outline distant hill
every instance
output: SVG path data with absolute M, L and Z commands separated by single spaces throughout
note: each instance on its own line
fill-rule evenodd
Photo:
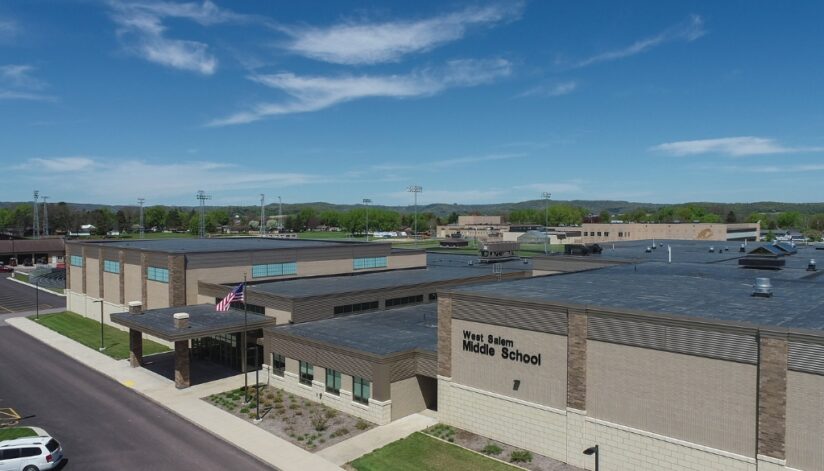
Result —
M 676 204 L 665 204 L 634 202 L 615 200 L 551 200 L 549 205 L 568 204 L 585 208 L 592 213 L 598 213 L 605 210 L 613 214 L 622 214 L 638 208 L 653 212 L 663 207 L 691 205 L 703 207 L 714 213 L 723 215 L 732 210 L 739 217 L 753 213 L 777 213 L 795 211 L 804 214 L 824 213 L 824 203 L 792 203 L 770 202 L 733 203 L 699 202 Z M 437 203 L 417 206 L 420 213 L 431 213 L 443 217 L 453 212 L 464 214 L 498 215 L 521 209 L 543 209 L 545 204 L 544 200 L 528 200 L 530 201 L 486 204 L 457 204 Z M 283 204 L 283 214 L 293 213 L 303 208 L 311 207 L 319 212 L 326 210 L 345 211 L 363 205 L 350 205 L 321 202 L 308 202 L 293 204 Z M 92 211 L 99 208 L 108 208 L 114 211 L 127 207 L 135 208 L 135 206 L 77 203 L 68 203 L 72 209 Z M 404 213 L 413 211 L 413 205 L 393 206 L 375 205 L 371 207 L 389 209 Z M 0 208 L 13 207 L 21 204 L 30 205 L 30 202 L 0 202 Z M 277 204 L 269 204 L 266 209 L 270 214 L 277 211 Z M 183 206 L 167 205 L 187 210 L 195 209 L 195 206 Z M 228 208 L 245 209 L 238 206 L 228 206 Z

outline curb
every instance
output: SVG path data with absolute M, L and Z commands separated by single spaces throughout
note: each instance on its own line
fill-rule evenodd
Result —
M 53 291 L 47 289 L 42 287 L 37 286 L 37 285 L 22 281 L 17 279 L 12 276 L 6 278 L 8 280 L 24 285 L 34 288 L 39 290 L 53 295 L 62 297 L 66 297 L 66 293 L 60 293 Z

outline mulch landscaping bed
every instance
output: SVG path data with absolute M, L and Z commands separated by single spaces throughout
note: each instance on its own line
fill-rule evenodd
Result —
M 357 435 L 375 426 L 375 425 L 362 419 L 346 414 L 319 403 L 302 398 L 269 386 L 261 385 L 260 398 L 260 412 L 263 419 L 257 426 L 305 449 L 314 452 Z M 252 422 L 256 416 L 255 390 L 253 385 L 249 387 L 251 403 L 242 405 L 244 397 L 243 388 L 233 390 L 203 398 L 208 402 L 227 411 L 240 418 Z
M 422 432 L 483 454 L 534 471 L 582 471 L 581 468 L 575 467 L 551 458 L 524 450 L 463 430 L 442 424 L 436 424 Z

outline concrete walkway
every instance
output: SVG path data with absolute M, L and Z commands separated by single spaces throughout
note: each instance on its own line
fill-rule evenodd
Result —
M 36 323 L 26 318 L 16 317 L 4 320 L 10 325 L 60 351 L 92 369 L 119 382 L 214 435 L 219 437 L 263 461 L 281 470 L 311 471 L 341 470 L 338 466 L 316 454 L 311 453 L 201 400 L 201 397 L 243 386 L 243 374 L 177 391 L 172 382 L 142 368 L 131 368 L 126 360 L 115 360 Z M 254 375 L 250 373 L 250 383 L 254 383 Z
M 408 436 L 415 432 L 425 429 L 437 423 L 436 419 L 423 414 L 413 414 L 385 425 L 376 427 L 352 438 L 319 451 L 317 455 L 322 457 L 340 466 L 388 444 Z

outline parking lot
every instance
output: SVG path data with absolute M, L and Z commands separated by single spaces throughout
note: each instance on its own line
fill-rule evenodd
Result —
M 48 293 L 41 290 L 37 296 L 34 288 L 6 279 L 11 275 L 4 273 L 0 279 L 0 314 L 4 314 L 27 311 L 34 311 L 36 307 L 36 300 L 39 296 L 39 305 L 40 309 L 48 309 L 65 307 L 65 298 Z

